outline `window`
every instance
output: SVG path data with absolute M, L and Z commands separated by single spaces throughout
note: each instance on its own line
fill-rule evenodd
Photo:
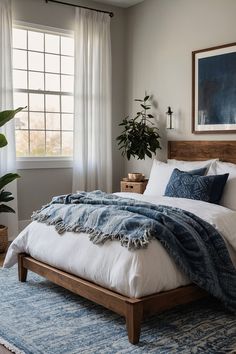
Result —
M 28 106 L 16 116 L 16 151 L 17 157 L 71 157 L 73 153 L 73 108 L 74 64 L 74 41 L 72 37 L 61 33 L 51 33 L 47 31 L 21 27 L 13 27 L 13 70 L 14 92 L 14 107 Z

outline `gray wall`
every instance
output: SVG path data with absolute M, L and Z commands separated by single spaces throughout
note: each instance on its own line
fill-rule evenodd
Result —
M 214 140 L 235 139 L 236 135 L 229 134 L 193 135 L 191 129 L 191 51 L 234 42 L 236 38 L 236 27 L 235 23 L 236 5 L 236 0 L 145 0 L 144 2 L 127 10 L 127 30 L 126 43 L 127 61 L 126 65 L 127 87 L 126 113 L 135 112 L 137 106 L 133 104 L 133 98 L 143 97 L 145 89 L 154 96 L 158 103 L 157 117 L 159 121 L 160 131 L 162 137 L 161 142 L 164 149 L 158 153 L 158 158 L 166 159 L 166 139 L 172 140 L 193 139 L 205 140 L 209 139 Z M 125 167 L 126 172 L 144 172 L 148 177 L 151 165 L 151 158 L 144 161 L 131 160 Z M 176 130 L 168 132 L 163 128 L 167 106 L 171 106 L 175 114 L 178 126 Z
M 119 132 L 118 125 L 124 114 L 124 54 L 125 19 L 124 10 L 119 8 L 101 4 L 90 1 L 85 1 L 79 0 L 79 4 L 113 11 L 115 15 L 111 21 L 112 60 L 112 80 L 113 84 L 112 89 L 112 105 L 113 103 L 112 118 L 113 150 L 113 191 L 119 190 L 119 182 L 122 175 L 123 177 L 123 168 L 124 164 L 116 145 L 115 138 Z M 18 194 L 19 220 L 26 220 L 30 218 L 32 211 L 38 209 L 43 204 L 47 203 L 53 195 L 70 193 L 72 188 L 72 169 L 35 169 L 33 170 L 20 170 L 21 179 L 18 182 Z M 51 3 L 46 4 L 44 0 L 13 0 L 13 19 L 62 29 L 73 30 L 74 8 Z

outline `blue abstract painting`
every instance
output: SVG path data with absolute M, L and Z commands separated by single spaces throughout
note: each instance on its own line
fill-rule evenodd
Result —
M 202 58 L 198 58 L 198 125 L 236 124 L 236 52 L 229 53 Z

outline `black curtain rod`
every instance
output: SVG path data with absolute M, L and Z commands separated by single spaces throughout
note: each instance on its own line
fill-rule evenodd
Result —
M 71 6 L 74 7 L 82 8 L 98 12 L 107 13 L 112 17 L 114 16 L 114 13 L 109 11 L 105 11 L 98 9 L 87 7 L 79 5 L 77 5 L 70 3 L 60 1 L 56 0 L 45 0 L 46 3 L 51 2 L 60 4 L 65 5 Z

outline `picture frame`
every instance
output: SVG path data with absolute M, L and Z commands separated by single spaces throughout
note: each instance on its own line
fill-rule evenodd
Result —
M 192 133 L 196 134 L 213 133 L 236 133 L 236 42 L 224 45 L 198 50 L 192 52 Z

